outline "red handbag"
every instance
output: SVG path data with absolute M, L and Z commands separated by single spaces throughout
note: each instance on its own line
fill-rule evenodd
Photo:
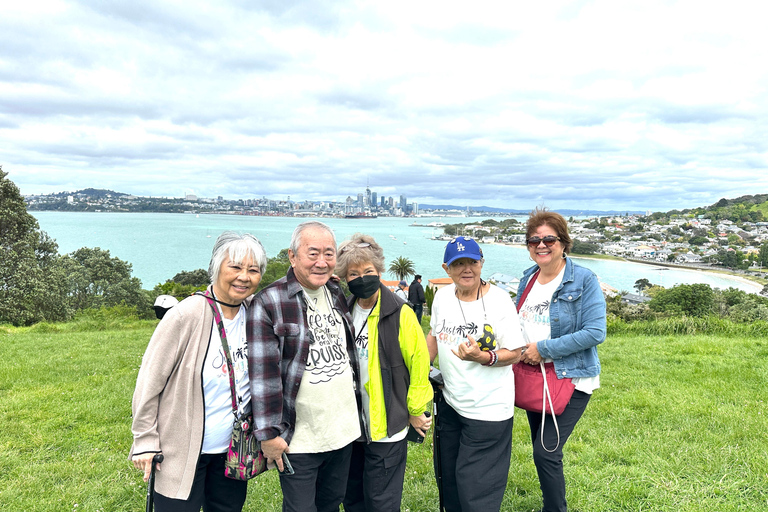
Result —
M 554 363 L 539 363 L 539 365 L 531 365 L 524 363 L 515 363 L 513 367 L 515 382 L 515 406 L 527 411 L 540 413 L 544 411 L 548 413 L 554 410 L 554 415 L 560 415 L 564 411 L 572 396 L 575 386 L 569 378 L 558 379 L 555 372 Z

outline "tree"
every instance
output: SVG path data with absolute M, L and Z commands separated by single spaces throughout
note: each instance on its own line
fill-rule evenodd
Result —
M 768 242 L 761 244 L 758 255 L 757 262 L 763 267 L 768 267 Z
M 189 285 L 197 287 L 206 286 L 211 282 L 207 270 L 203 269 L 198 269 L 193 271 L 183 271 L 176 274 L 171 280 L 175 283 L 182 285 Z
M 707 284 L 682 284 L 658 292 L 649 303 L 650 309 L 654 311 L 663 312 L 673 315 L 685 315 L 697 317 L 705 316 L 713 312 L 715 301 L 715 296 L 711 287 Z
M 45 232 L 40 230 L 36 219 L 28 213 L 23 199 L 18 188 L 7 176 L 0 165 L 0 247 L 2 254 L 0 261 L 0 323 L 10 323 L 14 325 L 27 325 L 44 320 L 51 321 L 64 320 L 72 314 L 67 307 L 64 285 L 64 275 L 58 265 L 58 245 Z
M 699 246 L 703 245 L 710 241 L 704 236 L 694 236 L 689 240 L 689 244 Z
M 646 278 L 643 278 L 639 279 L 635 282 L 634 287 L 639 293 L 641 293 L 646 289 L 651 287 L 652 283 Z
M 290 263 L 288 255 L 288 249 L 282 249 L 276 257 L 268 259 L 267 267 L 257 289 L 259 291 L 275 281 L 285 276 L 290 266 Z
M 388 271 L 396 276 L 400 280 L 404 280 L 411 276 L 415 275 L 414 265 L 412 261 L 408 258 L 400 256 L 393 260 L 390 265 Z
M 142 289 L 140 279 L 131 276 L 132 265 L 116 257 L 111 257 L 109 251 L 98 248 L 88 248 L 84 247 L 62 257 L 60 262 L 66 273 L 66 279 L 70 305 L 75 310 L 123 305 L 135 307 L 140 317 L 150 317 L 152 313 L 149 297 Z
M 595 253 L 599 250 L 599 246 L 595 244 L 584 242 L 578 240 L 574 240 L 571 252 L 574 254 L 590 255 Z

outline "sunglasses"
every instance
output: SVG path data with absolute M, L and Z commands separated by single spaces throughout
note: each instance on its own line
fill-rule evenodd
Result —
M 542 238 L 538 237 L 532 237 L 526 240 L 529 247 L 537 247 L 542 241 L 546 247 L 552 247 L 556 242 L 560 240 L 560 237 L 549 235 Z
M 347 251 L 347 250 L 351 250 L 354 246 L 355 247 L 361 248 L 368 247 L 372 244 L 366 242 L 362 242 L 362 243 L 353 244 L 349 244 L 344 247 L 341 251 L 343 253 Z

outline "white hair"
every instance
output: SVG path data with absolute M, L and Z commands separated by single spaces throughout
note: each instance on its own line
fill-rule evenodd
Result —
M 317 228 L 327 231 L 332 237 L 334 247 L 336 247 L 336 241 L 334 232 L 329 226 L 319 221 L 310 220 L 300 223 L 295 229 L 292 236 L 289 248 L 294 254 L 298 253 L 299 246 L 301 245 L 301 237 L 303 232 L 308 229 Z
M 248 258 L 251 258 L 254 264 L 258 265 L 260 272 L 263 275 L 266 269 L 267 259 L 265 251 L 260 241 L 254 236 L 250 234 L 241 234 L 231 231 L 226 231 L 219 236 L 214 245 L 208 271 L 209 276 L 212 283 L 217 281 L 221 265 L 227 257 L 234 262 L 241 263 Z

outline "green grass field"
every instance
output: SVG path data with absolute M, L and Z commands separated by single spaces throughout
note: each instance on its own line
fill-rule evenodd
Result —
M 768 338 L 736 335 L 650 335 L 629 333 L 611 336 L 599 349 L 603 370 L 600 386 L 566 448 L 565 462 L 570 510 L 582 512 L 613 511 L 745 511 L 768 510 Z M 141 357 L 155 322 L 93 321 L 15 329 L 0 326 L 0 511 L 143 511 L 146 486 L 126 459 L 130 443 L 130 402 Z M 540 493 L 530 453 L 529 428 L 524 414 L 518 410 L 514 428 L 512 461 L 503 510 L 530 511 L 540 508 Z M 402 510 L 437 511 L 437 493 L 432 471 L 430 441 L 410 447 Z M 275 472 L 271 471 L 250 483 L 246 511 L 280 511 L 280 491 Z

